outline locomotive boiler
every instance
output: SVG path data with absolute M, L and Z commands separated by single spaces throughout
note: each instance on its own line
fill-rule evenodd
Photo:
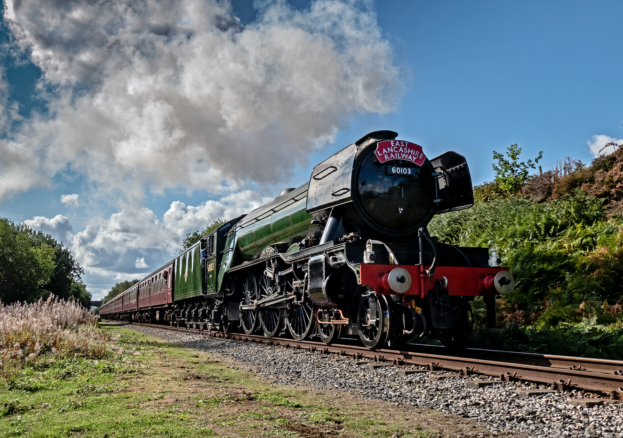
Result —
M 423 337 L 438 338 L 448 347 L 463 347 L 471 337 L 472 323 L 470 301 L 481 295 L 487 304 L 489 323 L 494 324 L 494 297 L 513 291 L 514 280 L 508 270 L 500 267 L 500 260 L 485 248 L 468 248 L 438 243 L 425 228 L 434 215 L 471 207 L 474 203 L 470 172 L 464 157 L 451 151 L 429 160 L 420 145 L 397 139 L 397 132 L 376 130 L 314 167 L 308 182 L 297 188 L 283 190 L 276 199 L 244 216 L 231 220 L 209 236 L 205 237 L 160 270 L 169 273 L 164 285 L 153 291 L 172 290 L 173 299 L 169 302 L 141 308 L 139 299 L 128 311 L 110 301 L 100 313 L 141 320 L 165 320 L 172 324 L 204 329 L 232 330 L 238 328 L 248 334 L 260 332 L 269 337 L 288 334 L 298 340 L 316 336 L 326 343 L 333 343 L 341 336 L 357 336 L 369 349 L 406 342 Z M 123 293 L 140 295 L 145 279 L 136 290 L 131 289 Z M 147 278 L 163 278 L 157 271 Z

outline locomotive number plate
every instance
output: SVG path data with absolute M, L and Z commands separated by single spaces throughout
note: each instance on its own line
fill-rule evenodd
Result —
M 419 173 L 419 169 L 417 169 L 409 167 L 387 166 L 386 169 L 386 174 L 394 176 L 394 175 L 399 176 L 415 176 Z

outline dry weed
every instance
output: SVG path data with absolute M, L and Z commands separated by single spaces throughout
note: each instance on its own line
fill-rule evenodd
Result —
M 72 301 L 61 301 L 52 296 L 46 300 L 40 300 L 36 303 L 28 304 L 15 304 L 6 306 L 0 303 L 0 377 L 7 379 L 12 378 L 18 370 L 27 365 L 32 365 L 43 355 L 47 354 L 57 357 L 76 355 L 101 358 L 108 353 L 107 336 L 97 329 L 97 319 L 91 312 Z

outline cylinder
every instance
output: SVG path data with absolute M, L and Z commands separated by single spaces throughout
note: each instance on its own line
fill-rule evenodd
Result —
M 319 244 L 323 244 L 334 239 L 334 236 L 337 230 L 339 225 L 339 221 L 336 217 L 332 215 L 328 219 Z

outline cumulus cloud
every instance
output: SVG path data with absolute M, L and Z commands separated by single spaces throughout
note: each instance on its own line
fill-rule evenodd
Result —
M 168 210 L 164 215 L 164 222 L 168 228 L 175 231 L 178 235 L 183 236 L 186 232 L 204 228 L 208 224 L 212 223 L 215 219 L 222 218 L 232 219 L 241 215 L 249 212 L 270 201 L 271 198 L 262 197 L 255 191 L 247 190 L 221 198 L 220 201 L 207 201 L 199 206 L 187 206 L 183 203 L 178 201 L 173 202 Z
M 139 269 L 142 269 L 149 268 L 149 265 L 146 264 L 144 257 L 139 258 L 138 256 L 135 262 L 135 267 Z
M 136 259 L 147 254 L 155 255 L 174 254 L 180 245 L 180 237 L 163 224 L 150 209 L 127 207 L 105 219 L 101 219 L 95 223 L 88 225 L 84 231 L 76 233 L 73 240 L 72 249 L 81 266 L 93 273 L 104 275 L 114 276 L 119 273 L 137 273 Z
M 61 202 L 67 206 L 70 207 L 78 207 L 79 205 L 79 195 L 77 194 L 72 194 L 68 195 L 62 195 L 61 198 Z
M 593 135 L 592 140 L 587 142 L 593 155 L 596 157 L 601 154 L 602 155 L 606 155 L 611 153 L 617 148 L 614 146 L 605 146 L 612 143 L 619 145 L 623 145 L 623 139 L 616 139 L 612 137 L 605 135 Z
M 58 215 L 51 219 L 40 216 L 36 216 L 31 220 L 25 220 L 23 224 L 34 230 L 42 231 L 43 233 L 51 235 L 55 239 L 69 245 L 73 235 L 74 230 L 67 217 L 60 215 Z
M 382 37 L 375 16 L 365 0 L 315 0 L 307 10 L 295 11 L 283 0 L 261 2 L 258 21 L 242 27 L 228 1 L 206 0 L 96 0 L 90 1 L 6 0 L 5 17 L 18 44 L 43 71 L 41 91 L 52 87 L 55 92 L 41 95 L 47 100 L 48 114 L 34 115 L 0 144 L 0 201 L 7 194 L 50 183 L 52 176 L 68 169 L 81 174 L 101 193 L 115 194 L 120 203 L 141 199 L 146 186 L 157 192 L 170 188 L 201 189 L 220 194 L 241 189 L 247 182 L 270 184 L 289 179 L 296 166 L 306 166 L 309 154 L 330 142 L 337 131 L 358 113 L 384 113 L 392 110 L 402 93 L 401 72 L 394 62 L 390 44 Z
M 218 218 L 231 219 L 249 212 L 270 200 L 253 191 L 244 191 L 221 198 L 219 201 L 208 201 L 198 206 L 188 206 L 176 200 L 165 213 L 162 222 L 149 208 L 135 208 L 129 205 L 106 219 L 97 219 L 84 230 L 75 234 L 71 247 L 78 261 L 90 275 L 117 281 L 141 274 L 150 266 L 145 262 L 146 257 L 153 264 L 165 263 L 178 253 L 186 233 L 201 229 Z

